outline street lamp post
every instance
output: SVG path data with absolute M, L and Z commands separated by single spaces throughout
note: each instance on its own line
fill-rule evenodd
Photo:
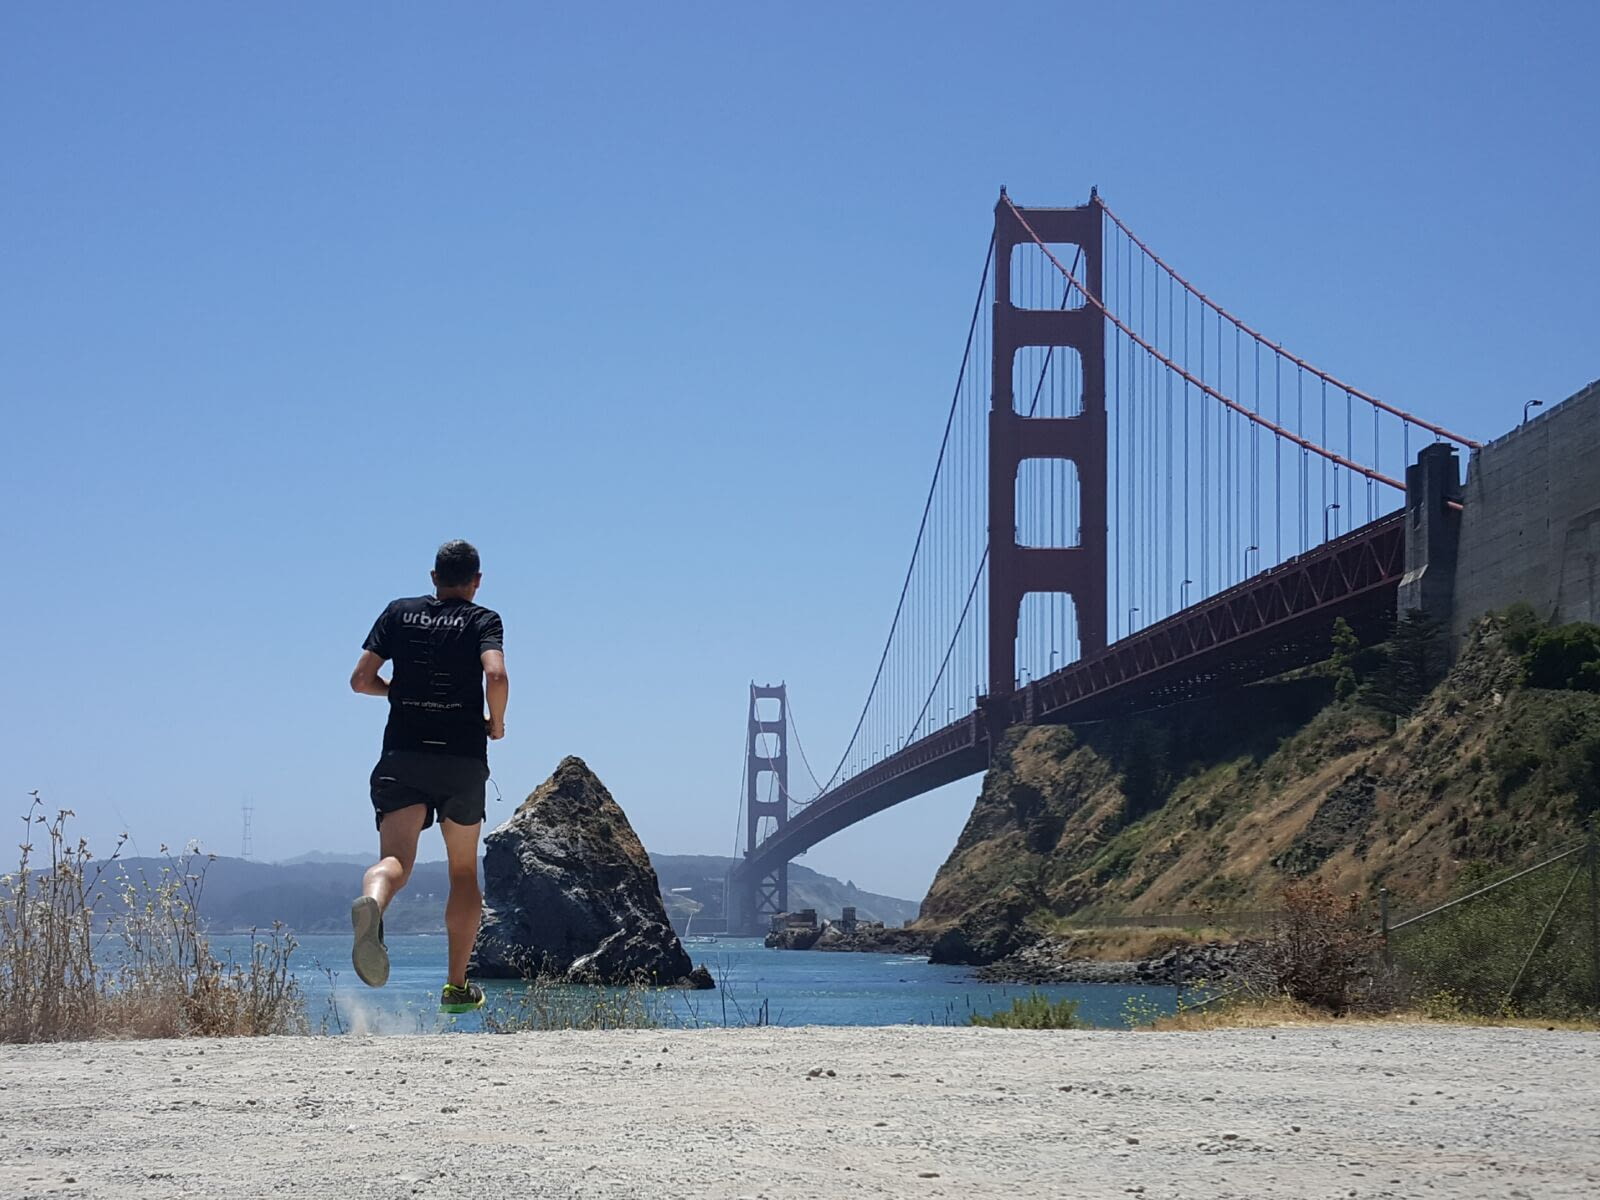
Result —
M 1330 537 L 1329 530 L 1329 517 L 1332 511 L 1339 510 L 1342 505 L 1336 501 L 1325 506 L 1324 515 L 1324 542 L 1328 541 Z
M 1195 582 L 1191 579 L 1185 579 L 1181 582 L 1180 589 L 1180 607 L 1187 608 L 1187 588 Z
M 1142 610 L 1136 606 L 1129 609 L 1128 626 L 1128 632 L 1131 634 L 1134 630 L 1134 616 Z
M 1534 399 L 1529 401 L 1525 402 L 1523 412 L 1522 424 L 1526 424 L 1529 418 L 1529 410 L 1533 407 L 1542 407 L 1543 403 L 1542 400 Z
M 1250 573 L 1250 555 L 1260 550 L 1259 545 L 1251 545 L 1245 549 L 1243 556 L 1243 577 L 1248 577 Z

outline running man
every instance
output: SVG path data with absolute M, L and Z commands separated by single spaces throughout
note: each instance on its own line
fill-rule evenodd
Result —
M 484 1005 L 484 992 L 465 976 L 483 912 L 477 858 L 488 774 L 487 741 L 502 739 L 509 686 L 503 651 L 503 630 L 500 615 L 473 602 L 482 580 L 478 551 L 466 541 L 454 540 L 439 547 L 432 576 L 435 595 L 391 601 L 373 625 L 350 681 L 354 692 L 388 698 L 389 710 L 381 758 L 371 774 L 370 788 L 380 839 L 380 860 L 366 872 L 362 895 L 352 903 L 353 966 L 367 985 L 380 988 L 389 976 L 389 961 L 383 938 L 383 911 L 411 877 L 420 833 L 438 820 L 447 853 L 450 888 L 445 917 L 448 934 L 448 978 L 440 998 L 443 1013 L 467 1012 Z M 394 660 L 392 680 L 382 679 L 377 672 L 386 660 Z

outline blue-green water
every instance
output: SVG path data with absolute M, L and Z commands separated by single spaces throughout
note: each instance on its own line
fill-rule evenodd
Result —
M 687 1025 L 755 1025 L 762 1017 L 776 1025 L 965 1024 L 970 1013 L 993 1013 L 1033 990 L 1078 1001 L 1080 1016 L 1091 1025 L 1122 1027 L 1127 1000 L 1140 997 L 1146 1011 L 1171 1012 L 1178 992 L 1170 987 L 1075 985 L 1040 988 L 995 985 L 973 980 L 967 968 L 929 964 L 925 959 L 893 955 L 769 950 L 753 937 L 687 945 L 696 963 L 704 963 L 723 986 L 715 991 L 660 993 L 653 1008 L 659 1021 Z M 348 937 L 309 934 L 299 939 L 293 967 L 306 993 L 312 1026 L 363 1032 L 408 1033 L 482 1029 L 482 1016 L 444 1017 L 436 1011 L 445 972 L 445 937 L 428 935 L 392 936 L 388 941 L 392 973 L 386 987 L 372 990 L 359 982 L 350 966 Z M 485 981 L 490 1005 L 521 990 L 517 983 Z M 220 954 L 247 949 L 248 938 L 213 937 L 213 950 Z

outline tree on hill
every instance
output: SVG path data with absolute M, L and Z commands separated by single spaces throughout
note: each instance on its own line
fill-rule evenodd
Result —
M 1389 643 L 1386 662 L 1369 686 L 1365 699 L 1366 703 L 1379 711 L 1398 717 L 1410 716 L 1438 680 L 1442 663 L 1439 641 L 1439 624 L 1420 610 L 1411 609 L 1402 616 Z
M 1334 620 L 1332 635 L 1333 654 L 1330 663 L 1335 682 L 1335 694 L 1338 699 L 1347 699 L 1356 692 L 1358 683 L 1355 667 L 1355 657 L 1360 648 L 1359 639 L 1345 618 L 1339 617 Z

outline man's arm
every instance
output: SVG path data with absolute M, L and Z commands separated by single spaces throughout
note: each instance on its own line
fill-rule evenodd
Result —
M 482 651 L 480 656 L 486 684 L 485 692 L 489 711 L 487 726 L 488 737 L 492 740 L 499 740 L 505 736 L 504 718 L 509 694 L 509 683 L 503 651 L 498 649 L 488 649 Z
M 370 650 L 364 650 L 351 676 L 350 685 L 353 691 L 359 694 L 387 697 L 390 683 L 377 674 L 385 659 Z

